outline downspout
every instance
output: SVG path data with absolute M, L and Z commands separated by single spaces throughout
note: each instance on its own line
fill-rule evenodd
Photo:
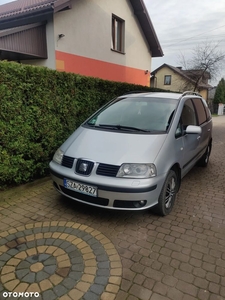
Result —
M 154 75 L 152 75 L 153 83 L 153 88 L 157 88 L 157 77 Z M 151 82 L 151 79 L 150 80 Z
M 154 76 L 154 87 L 157 88 L 157 78 L 158 77 Z

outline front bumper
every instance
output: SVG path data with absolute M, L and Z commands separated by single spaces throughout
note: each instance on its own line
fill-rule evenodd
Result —
M 154 206 L 158 203 L 158 199 L 165 179 L 161 177 L 137 180 L 121 178 L 108 178 L 101 176 L 93 176 L 88 177 L 80 176 L 59 165 L 51 161 L 50 166 L 50 171 L 54 186 L 61 194 L 74 200 L 94 206 L 108 208 L 106 209 L 129 210 L 140 210 L 149 208 Z M 96 197 L 84 194 L 68 188 L 64 187 L 64 178 L 74 181 L 79 182 L 82 184 L 91 185 L 97 187 L 98 192 Z

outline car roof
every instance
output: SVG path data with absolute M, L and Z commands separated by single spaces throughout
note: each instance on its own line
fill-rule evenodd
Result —
M 144 97 L 153 98 L 163 98 L 179 100 L 181 98 L 182 94 L 182 93 L 158 92 L 149 92 L 145 93 L 141 92 L 135 93 L 136 92 L 132 93 L 125 94 L 122 96 L 120 97 L 128 96 L 126 97 L 134 98 L 138 97 L 139 98 L 146 98 Z
M 183 97 L 188 97 L 192 96 L 199 97 L 203 99 L 201 95 L 198 93 L 190 91 L 187 91 L 183 93 L 167 92 L 141 92 L 137 91 L 139 92 L 130 92 L 121 96 L 122 97 L 126 96 L 132 98 L 137 98 L 135 97 L 142 98 L 157 98 L 179 100 Z

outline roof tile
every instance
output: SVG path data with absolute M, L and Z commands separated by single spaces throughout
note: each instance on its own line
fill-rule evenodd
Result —
M 58 0 L 17 0 L 19 1 L 14 1 L 0 6 L 0 19 L 6 17 L 12 16 L 17 14 L 26 12 L 44 7 L 50 6 L 52 4 Z

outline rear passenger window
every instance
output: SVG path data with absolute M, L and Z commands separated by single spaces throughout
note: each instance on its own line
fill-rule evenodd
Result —
M 207 118 L 206 111 L 201 99 L 193 99 L 194 104 L 197 112 L 198 117 L 199 125 L 204 124 L 202 123 L 206 122 Z

